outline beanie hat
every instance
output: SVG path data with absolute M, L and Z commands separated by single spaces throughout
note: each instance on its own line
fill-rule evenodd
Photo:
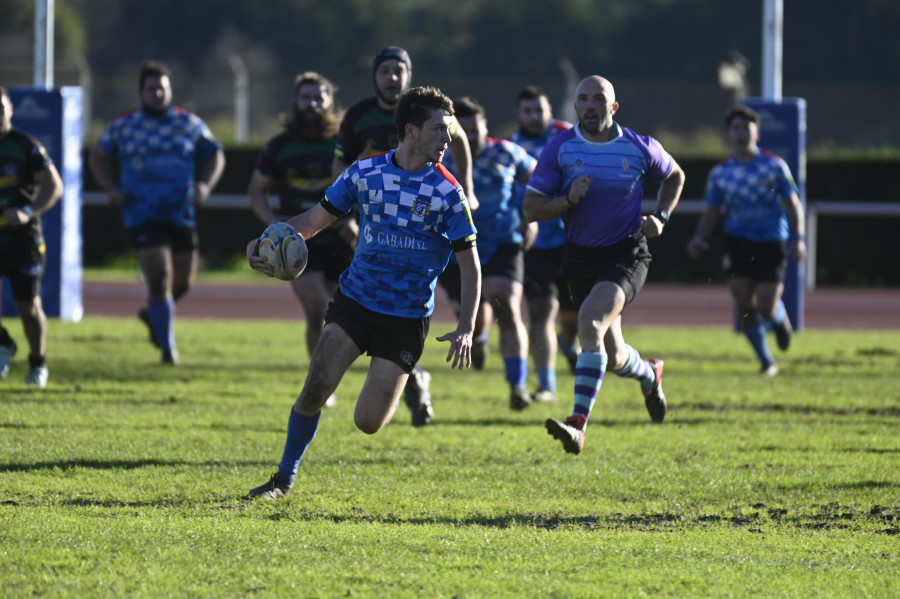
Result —
M 374 82 L 375 73 L 382 62 L 391 59 L 395 59 L 406 64 L 409 82 L 412 80 L 412 65 L 411 60 L 407 51 L 400 47 L 396 46 L 388 46 L 379 51 L 376 55 L 373 61 L 373 80 Z

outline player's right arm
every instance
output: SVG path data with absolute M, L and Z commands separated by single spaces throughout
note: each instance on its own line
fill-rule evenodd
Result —
M 592 181 L 591 176 L 585 175 L 574 180 L 566 193 L 552 196 L 544 194 L 531 187 L 527 188 L 523 201 L 523 209 L 526 220 L 539 222 L 552 220 L 580 203 L 586 194 Z
M 268 198 L 268 192 L 274 182 L 273 178 L 262 173 L 258 169 L 254 169 L 248 189 L 248 193 L 251 209 L 263 224 L 267 226 L 279 220 L 278 215 L 270 208 Z
M 286 221 L 298 231 L 305 241 L 314 237 L 318 232 L 327 227 L 339 217 L 328 210 L 320 202 L 310 209 Z M 246 253 L 250 267 L 272 277 L 272 266 L 267 259 L 259 255 L 258 251 L 259 245 L 259 237 L 249 241 L 246 247 Z
M 336 179 L 351 165 L 356 156 L 353 152 L 359 153 L 354 149 L 353 134 L 353 126 L 356 121 L 359 103 L 345 113 L 339 127 L 332 165 L 332 177 Z
M 56 204 L 62 196 L 63 192 L 63 184 L 60 176 L 55 166 L 51 163 L 46 168 L 35 173 L 35 181 L 38 186 L 38 192 L 32 203 L 32 209 L 36 215 L 42 214 L 48 210 Z
M 697 259 L 702 251 L 708 248 L 707 240 L 714 230 L 721 214 L 720 210 L 717 206 L 707 205 L 706 209 L 702 215 L 695 231 L 694 235 L 689 241 L 687 245 L 687 252 L 692 259 Z
M 325 208 L 322 201 L 308 210 L 298 215 L 293 217 L 286 222 L 295 228 L 305 240 L 312 238 L 318 233 L 329 226 L 341 216 L 332 212 Z
M 95 144 L 92 148 L 89 157 L 89 166 L 93 176 L 99 186 L 107 195 L 108 203 L 112 206 L 119 206 L 125 201 L 125 192 L 119 188 L 115 180 L 112 162 L 113 158 L 100 148 L 99 144 Z

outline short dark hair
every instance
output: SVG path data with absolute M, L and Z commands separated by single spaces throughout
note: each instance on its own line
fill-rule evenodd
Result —
M 549 103 L 549 98 L 543 89 L 536 85 L 527 85 L 519 91 L 516 101 L 516 106 L 523 100 L 538 100 L 542 97 L 547 98 Z
M 449 116 L 454 116 L 454 103 L 437 88 L 430 86 L 418 86 L 410 89 L 400 97 L 395 113 L 395 123 L 398 133 L 399 140 L 404 141 L 406 124 L 411 124 L 419 128 L 423 127 L 425 122 L 429 119 L 434 110 L 442 110 Z
M 730 126 L 733 119 L 739 117 L 744 118 L 758 126 L 761 120 L 760 115 L 755 111 L 747 106 L 738 104 L 732 106 L 726 111 L 724 120 L 726 126 Z
M 456 115 L 459 117 L 470 117 L 480 115 L 486 118 L 486 112 L 482 105 L 472 96 L 464 96 L 454 100 L 454 105 L 456 108 Z
M 170 77 L 171 73 L 170 69 L 162 63 L 154 60 L 147 60 L 141 63 L 139 82 L 139 90 L 143 90 L 145 80 L 149 77 Z

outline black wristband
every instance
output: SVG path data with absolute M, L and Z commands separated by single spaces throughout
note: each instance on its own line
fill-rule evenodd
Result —
M 668 224 L 669 220 L 669 214 L 667 210 L 662 209 L 658 209 L 652 213 L 660 222 L 664 225 Z

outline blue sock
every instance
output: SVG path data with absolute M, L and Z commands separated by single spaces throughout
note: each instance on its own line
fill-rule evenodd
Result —
M 784 320 L 786 313 L 786 309 L 783 300 L 779 299 L 774 318 L 772 319 L 773 323 L 777 324 L 781 324 Z
M 545 389 L 556 392 L 556 382 L 555 369 L 549 368 L 551 369 L 539 369 L 537 373 L 539 380 L 539 385 L 540 389 Z
M 559 348 L 562 353 L 566 357 L 570 359 L 577 354 L 577 344 L 569 344 L 564 341 L 562 336 L 560 333 L 557 338 Z
M 175 349 L 174 323 L 175 317 L 175 304 L 173 298 L 168 298 L 165 300 L 148 300 L 148 313 L 150 321 L 160 345 L 161 349 Z
M 577 364 L 575 370 L 574 404 L 573 414 L 582 414 L 588 419 L 602 384 L 607 364 L 608 358 L 605 353 L 583 351 L 578 355 Z
M 504 359 L 506 377 L 511 387 L 520 386 L 525 386 L 527 375 L 527 358 L 509 357 Z
M 292 408 L 287 431 L 287 438 L 282 459 L 278 471 L 292 483 L 307 448 L 315 437 L 321 412 L 311 417 L 301 415 Z
M 638 351 L 634 348 L 626 344 L 626 349 L 628 352 L 629 356 L 624 367 L 614 373 L 622 377 L 635 379 L 639 380 L 643 389 L 649 391 L 652 387 L 655 381 L 655 374 L 652 368 L 648 362 L 642 359 Z
M 757 356 L 763 366 L 767 366 L 776 363 L 769 349 L 766 338 L 766 330 L 760 319 L 752 324 L 743 328 L 743 332 L 747 337 Z

